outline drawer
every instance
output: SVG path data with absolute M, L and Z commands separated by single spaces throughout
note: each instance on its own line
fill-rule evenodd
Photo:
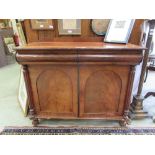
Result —
M 81 62 L 104 62 L 121 63 L 136 64 L 141 62 L 142 58 L 142 56 L 140 55 L 131 55 L 133 54 L 128 55 L 124 54 L 125 55 L 121 54 L 78 54 L 78 61 Z
M 16 58 L 19 63 L 22 62 L 76 62 L 77 60 L 77 54 L 18 54 L 17 52 L 16 57 Z

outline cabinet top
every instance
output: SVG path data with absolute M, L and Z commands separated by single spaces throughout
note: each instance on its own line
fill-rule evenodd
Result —
M 32 42 L 34 43 L 30 43 L 24 46 L 20 46 L 15 48 L 17 51 L 20 50 L 62 50 L 60 49 L 68 50 L 72 50 L 76 49 L 81 50 L 113 50 L 141 50 L 146 49 L 142 47 L 137 45 L 131 44 L 115 44 L 99 42 Z

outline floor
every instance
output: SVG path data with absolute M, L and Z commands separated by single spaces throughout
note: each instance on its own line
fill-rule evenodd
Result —
M 32 126 L 31 121 L 29 118 L 24 116 L 18 101 L 17 96 L 18 89 L 19 85 L 19 80 L 20 66 L 16 63 L 15 63 L 4 67 L 0 68 L 0 127 L 9 126 Z M 79 120 L 81 121 L 75 120 L 77 121 L 69 120 L 65 121 L 61 120 L 51 120 L 45 121 L 45 120 L 40 122 L 40 126 L 48 126 L 46 125 L 55 126 L 95 126 L 100 127 L 102 126 L 107 127 L 112 126 L 119 127 L 119 126 L 118 122 L 114 121 L 93 120 Z M 150 116 L 147 118 L 142 120 L 133 120 L 129 126 L 134 127 L 155 127 L 155 122 L 154 124 Z M 144 109 L 148 112 L 149 116 L 155 115 L 155 98 L 151 97 L 144 101 Z M 155 73 L 151 73 L 148 77 L 147 81 L 144 86 L 144 89 L 143 94 L 145 94 L 148 90 L 152 89 L 152 91 L 155 87 L 155 81 L 153 84 L 148 81 L 154 81 L 155 77 Z

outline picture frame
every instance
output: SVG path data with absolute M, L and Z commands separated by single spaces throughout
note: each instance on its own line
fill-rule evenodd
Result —
M 129 38 L 133 28 L 135 20 L 133 19 L 112 19 L 109 24 L 108 29 L 106 35 L 104 39 L 104 42 L 113 43 L 126 43 L 124 44 L 128 43 Z
M 24 45 L 26 44 L 26 40 L 23 30 L 21 23 L 22 22 L 20 22 L 16 24 L 18 32 L 19 37 L 21 41 L 21 44 Z
M 24 114 L 24 116 L 27 116 L 28 112 L 28 98 L 26 88 L 23 74 L 22 69 L 21 67 L 20 72 L 20 78 L 19 83 L 18 96 L 18 100 L 21 108 Z
M 79 19 L 59 19 L 58 22 L 58 27 L 59 35 L 81 35 L 81 20 Z
M 19 31 L 18 31 L 16 19 L 11 19 L 11 21 L 10 19 L 13 30 L 14 34 L 16 34 L 19 38 L 18 37 L 19 41 L 19 46 L 20 46 L 24 45 L 22 43 L 22 41 L 20 37 Z
M 53 30 L 54 28 L 54 24 L 52 19 L 31 19 L 31 26 L 33 30 Z
M 92 30 L 96 35 L 100 36 L 104 36 L 105 35 L 108 28 L 108 27 L 110 20 L 111 19 L 92 19 L 91 22 L 91 26 Z
M 15 49 L 14 51 L 15 45 L 13 37 L 4 37 L 3 39 L 6 49 L 6 53 L 9 54 L 15 54 L 16 53 Z

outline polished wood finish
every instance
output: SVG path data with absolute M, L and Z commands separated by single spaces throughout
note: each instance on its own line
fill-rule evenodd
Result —
M 126 50 L 130 51 L 130 53 L 132 52 L 139 51 L 141 54 L 141 50 L 146 48 L 144 48 L 140 46 L 128 43 L 129 44 L 116 44 L 100 42 L 90 42 L 86 41 L 88 42 L 38 42 L 33 42 L 21 47 L 16 47 L 16 50 L 18 50 L 18 53 L 22 53 L 25 49 L 26 51 L 33 50 L 40 50 L 44 51 L 49 50 L 53 51 L 54 50 L 72 50 L 70 49 L 77 50 L 81 50 L 85 51 L 90 50 L 102 50 L 102 52 L 108 51 L 109 54 L 109 51 L 113 51 L 113 48 L 116 52 L 116 50 L 122 53 Z M 97 52 L 99 51 L 94 51 Z M 23 51 L 20 51 L 21 50 Z M 36 51 L 35 52 L 36 54 Z
M 25 79 L 25 83 L 27 91 L 28 98 L 29 104 L 29 113 L 30 119 L 34 120 L 32 122 L 32 124 L 35 126 L 37 126 L 38 122 L 39 123 L 37 118 L 35 117 L 36 113 L 36 111 L 34 107 L 34 103 L 33 105 L 34 102 L 32 94 L 32 87 L 31 86 L 29 73 L 27 65 L 24 65 L 22 66 L 24 78 Z
M 30 20 L 24 20 L 25 29 L 27 38 L 27 42 L 29 43 L 34 42 L 44 42 L 49 41 L 49 42 L 53 41 L 60 42 L 67 42 L 72 41 L 70 42 L 76 41 L 74 42 L 85 41 L 103 41 L 103 38 L 99 36 L 95 35 L 91 29 L 90 22 L 92 21 L 89 19 L 82 19 L 81 22 L 81 35 L 79 36 L 75 36 L 73 35 L 69 36 L 59 35 L 58 28 L 58 21 L 57 19 L 53 19 L 53 22 L 54 30 L 50 30 L 42 31 L 44 30 L 37 31 L 39 30 L 34 30 L 31 28 L 31 24 Z
M 23 27 L 24 27 L 24 31 L 26 35 L 27 41 L 28 43 L 35 42 L 48 42 L 46 41 L 53 42 L 74 42 L 103 42 L 104 38 L 104 37 L 96 35 L 92 30 L 91 25 L 91 19 L 82 19 L 81 22 L 81 35 L 79 36 L 69 36 L 59 35 L 58 30 L 58 23 L 57 19 L 53 19 L 53 22 L 54 30 L 45 30 L 47 31 L 41 30 L 33 30 L 31 26 L 31 22 L 28 18 L 27 20 L 24 20 Z M 136 19 L 131 35 L 129 39 L 129 43 L 135 44 L 139 45 L 141 33 L 141 27 L 140 27 L 144 20 L 142 19 Z
M 125 66 L 119 66 L 103 65 L 95 65 L 80 64 L 79 69 L 79 76 L 80 86 L 79 84 L 80 90 L 80 117 L 102 117 L 107 116 L 111 117 L 116 116 L 120 116 L 122 115 L 124 111 L 124 102 L 126 93 L 128 78 L 129 71 L 129 67 Z
M 61 118 L 68 117 L 77 117 L 77 68 L 75 64 L 67 65 L 62 65 L 55 64 L 51 65 L 30 65 L 29 68 L 30 77 L 32 85 L 32 92 L 34 95 L 34 105 L 36 110 L 36 114 L 41 117 L 45 117 L 48 116 Z
M 43 42 L 41 43 L 31 43 L 25 46 L 16 48 L 17 51 L 16 56 L 17 62 L 25 67 L 24 72 L 30 104 L 31 113 L 34 125 L 37 125 L 39 119 L 50 119 L 54 118 L 69 119 L 95 119 L 118 120 L 122 126 L 128 122 L 128 113 L 129 107 L 134 74 L 134 67 L 141 62 L 143 56 L 142 54 L 143 48 L 139 46 L 131 44 L 123 45 L 125 44 L 111 44 L 99 42 Z

